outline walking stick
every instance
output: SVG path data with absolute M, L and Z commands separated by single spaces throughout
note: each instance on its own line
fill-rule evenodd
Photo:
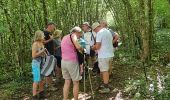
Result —
M 85 81 L 86 77 L 86 75 L 85 77 L 86 73 L 85 66 L 86 68 L 85 63 L 85 57 L 86 53 L 84 53 L 83 67 L 84 71 L 83 72 L 84 78 L 83 76 L 84 84 L 84 94 L 86 92 L 86 88 L 85 90 L 86 85 Z M 90 73 L 88 73 L 88 75 L 90 86 L 93 99 L 94 99 L 94 93 L 92 84 L 91 77 Z M 86 63 L 88 70 L 88 72 L 90 72 L 89 67 L 90 66 Z M 85 100 L 86 100 L 86 96 L 85 95 Z

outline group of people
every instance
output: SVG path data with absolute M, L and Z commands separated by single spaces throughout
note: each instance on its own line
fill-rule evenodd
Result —
M 44 31 L 40 31 L 40 30 L 35 32 L 34 38 L 32 46 L 32 58 L 33 58 L 32 62 L 33 84 L 33 99 L 41 99 L 45 98 L 44 89 L 44 83 L 48 84 L 50 85 L 52 81 L 51 76 L 52 75 L 45 77 L 40 74 L 41 66 L 41 59 L 49 53 L 49 54 L 54 55 L 57 60 L 56 69 L 55 67 L 56 72 L 56 76 L 60 78 L 62 73 L 63 80 L 64 79 L 65 80 L 63 90 L 63 100 L 67 100 L 68 98 L 69 91 L 71 82 L 73 82 L 73 92 L 74 100 L 78 100 L 79 84 L 79 82 L 82 78 L 82 74 L 84 70 L 83 65 L 84 67 L 84 60 L 86 61 L 88 65 L 92 68 L 95 61 L 96 55 L 97 55 L 98 66 L 99 66 L 101 77 L 102 75 L 103 84 L 101 84 L 99 91 L 99 93 L 109 93 L 110 91 L 108 84 L 109 84 L 109 77 L 112 72 L 112 63 L 114 55 L 114 44 L 117 42 L 118 38 L 118 34 L 110 29 L 108 27 L 107 21 L 103 20 L 99 22 L 101 23 L 96 22 L 92 24 L 92 26 L 87 22 L 85 22 L 79 26 L 76 26 L 70 30 L 70 33 L 64 36 L 61 36 L 61 30 L 56 29 L 57 27 L 55 23 L 49 23 Z M 43 80 L 45 79 L 46 81 Z

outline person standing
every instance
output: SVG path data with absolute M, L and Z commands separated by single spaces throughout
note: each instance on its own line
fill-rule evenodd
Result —
M 55 30 L 56 28 L 56 24 L 52 22 L 51 22 L 49 23 L 48 23 L 44 32 L 45 38 L 45 39 L 44 43 L 45 47 L 51 55 L 54 55 L 54 44 L 52 34 Z
M 71 33 L 63 37 L 62 41 L 61 42 L 62 59 L 61 66 L 63 78 L 65 79 L 65 81 L 63 89 L 63 100 L 67 100 L 68 98 L 69 90 L 71 82 L 72 80 L 73 82 L 73 90 L 74 100 L 78 100 L 79 84 L 79 82 L 82 78 L 80 73 L 80 69 L 78 59 L 76 50 L 77 51 L 83 51 L 83 49 L 78 42 L 78 40 L 82 35 L 82 31 L 80 27 L 74 27 L 71 31 Z
M 53 34 L 54 40 L 55 49 L 54 47 L 55 50 L 54 55 L 57 60 L 56 74 L 56 82 L 59 82 L 61 79 L 61 58 L 62 60 L 61 55 L 61 32 L 63 31 L 59 30 L 55 30 Z
M 94 66 L 95 58 L 95 51 L 90 48 L 95 44 L 95 41 L 96 35 L 93 31 L 92 33 L 92 30 L 88 22 L 84 22 L 81 26 L 81 27 L 83 31 L 84 32 L 83 37 L 86 42 L 86 59 L 89 66 L 90 67 L 92 68 L 93 64 Z
M 44 40 L 45 38 L 44 43 L 45 47 L 48 51 L 50 55 L 54 55 L 54 43 L 53 39 L 52 34 L 55 30 L 56 28 L 56 24 L 52 22 L 51 22 L 49 23 L 48 23 L 44 32 L 44 37 L 45 35 Z M 51 75 L 50 75 L 46 77 L 46 86 L 50 86 L 50 88 L 48 89 L 53 90 L 57 90 L 53 88 L 55 87 L 52 86 L 52 79 Z
M 100 90 L 99 89 L 99 93 L 106 93 L 110 92 L 110 90 L 108 86 L 109 82 L 109 71 L 112 66 L 111 63 L 114 55 L 113 53 L 112 34 L 107 29 L 102 27 L 98 22 L 94 22 L 96 23 L 93 23 L 92 28 L 95 33 L 96 31 L 97 36 L 96 34 L 96 43 L 92 48 L 93 50 L 97 50 L 98 55 L 98 59 L 99 67 L 102 77 L 103 81 L 103 84 Z
M 45 55 L 46 49 L 45 49 L 43 44 L 44 38 L 44 34 L 43 32 L 39 30 L 40 31 L 36 31 L 35 33 L 33 42 L 32 47 L 32 66 L 33 82 L 34 80 L 33 85 L 33 100 L 36 100 L 41 99 L 45 97 L 44 92 L 44 81 L 41 76 L 40 73 L 41 57 L 43 57 Z M 39 92 L 38 90 L 39 88 Z
M 113 53 L 115 53 L 115 51 L 116 51 L 118 47 L 118 43 L 119 37 L 118 33 L 114 31 L 113 30 L 108 28 L 108 24 L 106 20 L 101 20 L 100 23 L 101 27 L 108 29 L 112 35 L 113 39 L 112 43 L 113 41 L 113 45 L 114 49 L 113 47 Z M 109 73 L 109 75 L 112 75 L 112 71 L 113 67 L 111 67 Z

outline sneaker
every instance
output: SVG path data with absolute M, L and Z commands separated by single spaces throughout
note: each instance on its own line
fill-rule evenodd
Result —
M 109 93 L 110 91 L 110 89 L 108 88 L 103 88 L 99 90 L 99 93 Z

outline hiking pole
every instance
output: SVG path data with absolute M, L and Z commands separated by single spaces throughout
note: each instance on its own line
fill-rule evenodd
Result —
M 85 58 L 85 53 L 82 55 L 84 56 L 83 59 L 84 57 L 83 62 L 83 74 L 84 78 L 83 76 L 84 89 L 84 94 L 86 92 L 85 87 L 86 86 L 85 81 L 85 60 L 84 62 Z
M 94 99 L 94 93 L 92 84 L 90 72 L 89 73 L 90 69 L 89 71 L 89 64 L 87 67 L 88 67 L 88 72 L 89 72 L 88 75 L 90 86 L 93 99 Z

